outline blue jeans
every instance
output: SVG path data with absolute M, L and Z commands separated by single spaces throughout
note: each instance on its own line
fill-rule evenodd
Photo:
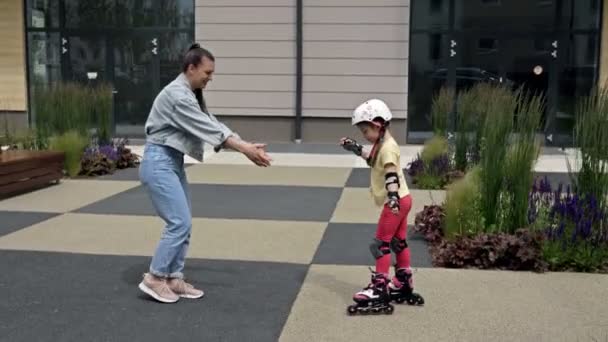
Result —
M 149 273 L 164 278 L 183 278 L 185 259 L 189 245 L 192 225 L 190 195 L 184 167 L 183 154 L 175 149 L 165 146 L 147 143 L 145 147 L 143 159 L 140 165 L 139 173 L 140 179 L 150 198 L 157 214 L 163 219 L 166 224 L 150 265 Z

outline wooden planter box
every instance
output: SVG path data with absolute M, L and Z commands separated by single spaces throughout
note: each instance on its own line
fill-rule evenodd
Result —
M 0 198 L 26 191 L 46 185 L 52 182 L 57 183 L 63 176 L 63 166 L 65 157 L 63 152 L 45 151 L 10 150 L 0 153 Z

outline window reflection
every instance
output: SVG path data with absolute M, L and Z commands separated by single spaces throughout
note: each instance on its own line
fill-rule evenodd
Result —
M 64 0 L 65 6 L 65 16 L 66 26 L 72 28 L 83 28 L 106 27 L 115 25 L 115 4 L 113 0 Z
M 410 131 L 431 131 L 430 114 L 432 95 L 438 92 L 442 86 L 447 85 L 447 70 L 448 40 L 446 35 L 436 34 L 412 34 L 411 39 L 411 43 L 413 47 L 410 51 L 410 84 L 408 98 L 408 126 Z
M 482 28 L 495 29 L 515 29 L 520 30 L 552 29 L 554 24 L 555 9 L 553 3 L 541 3 L 529 0 L 487 1 L 482 2 L 469 0 L 455 0 L 455 28 L 460 29 L 478 29 Z
M 595 77 L 598 73 L 595 57 L 597 50 L 597 36 L 592 34 L 570 35 L 566 51 L 564 51 L 564 66 L 559 75 L 559 103 L 556 118 L 557 132 L 562 133 L 571 134 L 574 125 L 576 101 L 582 96 L 588 95 L 595 84 Z
M 414 1 L 410 8 L 412 12 L 411 17 L 411 25 L 413 30 L 445 29 L 447 29 L 449 25 L 449 0 L 426 0 L 424 1 Z
M 597 14 L 599 13 L 601 8 L 600 4 L 600 0 L 563 0 L 562 11 L 562 27 L 569 29 L 595 29 L 599 28 L 600 18 Z
M 116 5 L 116 19 L 118 27 L 127 27 L 156 26 L 156 13 L 154 9 L 154 0 L 117 0 Z
M 29 75 L 31 84 L 48 84 L 57 81 L 61 79 L 60 46 L 59 33 L 52 33 L 33 32 L 28 33 L 29 53 Z
M 27 0 L 27 26 L 34 28 L 54 28 L 59 26 L 59 19 L 58 0 Z
M 189 28 L 194 27 L 194 9 L 193 0 L 167 0 L 159 2 L 160 7 L 159 12 L 163 14 L 160 17 L 160 25 L 164 26 L 180 28 Z

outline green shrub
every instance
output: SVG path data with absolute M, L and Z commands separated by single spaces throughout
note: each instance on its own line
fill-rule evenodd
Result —
M 579 173 L 575 176 L 571 175 L 575 190 L 579 195 L 592 195 L 597 199 L 600 206 L 606 205 L 606 199 L 608 195 L 608 88 L 602 88 L 601 90 L 595 91 L 589 96 L 582 99 L 577 103 L 576 110 L 576 122 L 574 132 L 574 145 L 580 148 L 580 154 L 577 158 L 577 163 L 579 167 Z
M 446 195 L 445 208 L 446 217 L 445 220 L 445 237 L 451 240 L 457 236 L 472 235 L 483 231 L 485 226 L 483 216 L 481 215 L 480 176 L 480 169 L 475 167 L 466 174 L 464 178 L 450 185 Z
M 427 165 L 431 164 L 433 160 L 448 152 L 448 143 L 446 138 L 441 136 L 434 136 L 434 137 L 426 141 L 423 148 L 421 152 L 421 158 L 423 162 Z
M 81 158 L 86 147 L 89 143 L 89 138 L 80 134 L 76 131 L 69 131 L 61 135 L 51 137 L 49 146 L 50 150 L 61 151 L 65 153 L 65 159 L 64 168 L 70 177 L 74 177 L 78 175 L 81 169 Z
M 481 168 L 481 186 L 482 210 L 485 221 L 488 226 L 496 224 L 498 203 L 499 198 L 503 185 L 503 178 L 505 173 L 505 169 L 508 139 L 513 127 L 513 115 L 517 104 L 516 97 L 510 90 L 500 86 L 495 86 L 486 96 L 484 112 L 485 119 L 483 127 L 482 139 L 481 158 L 480 164 Z
M 462 92 L 458 97 L 457 120 L 455 146 L 455 157 L 454 155 L 456 169 L 465 172 L 469 161 L 469 155 L 473 149 L 473 141 L 470 136 L 475 133 L 475 126 L 477 123 L 476 117 L 479 116 L 476 114 L 478 97 L 478 92 L 475 88 Z
M 550 240 L 546 240 L 542 247 L 543 258 L 547 263 L 550 271 L 598 272 L 608 272 L 608 245 L 601 248 L 593 244 L 585 242 L 581 242 L 566 246 L 563 241 L 559 240 L 555 241 Z
M 33 92 L 32 101 L 34 120 L 39 138 L 43 140 L 53 135 L 60 135 L 69 131 L 75 131 L 83 135 L 88 135 L 91 129 L 96 129 L 99 138 L 104 144 L 110 141 L 111 128 L 112 92 L 111 87 L 107 84 L 102 84 L 92 87 L 76 83 L 68 83 L 59 82 L 51 85 L 36 85 Z
M 454 97 L 455 91 L 451 88 L 444 87 L 432 98 L 431 113 L 431 120 L 433 128 L 434 134 L 440 136 L 446 136 L 447 132 L 448 124 L 448 118 L 449 114 L 453 109 L 454 101 Z
M 111 128 L 112 122 L 111 118 L 112 110 L 112 89 L 110 85 L 106 84 L 101 84 L 90 90 L 90 95 L 93 100 L 93 106 L 91 112 L 93 116 L 96 126 L 99 144 L 108 144 L 111 140 Z

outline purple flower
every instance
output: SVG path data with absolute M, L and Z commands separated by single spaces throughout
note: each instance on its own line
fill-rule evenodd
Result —
M 104 155 L 110 160 L 112 161 L 116 161 L 120 158 L 118 158 L 118 154 L 114 146 L 110 145 L 105 145 L 99 148 L 99 152 Z
M 419 154 L 418 154 L 415 160 L 409 163 L 407 169 L 407 171 L 410 176 L 414 177 L 422 173 L 423 173 L 425 168 L 424 163 Z

